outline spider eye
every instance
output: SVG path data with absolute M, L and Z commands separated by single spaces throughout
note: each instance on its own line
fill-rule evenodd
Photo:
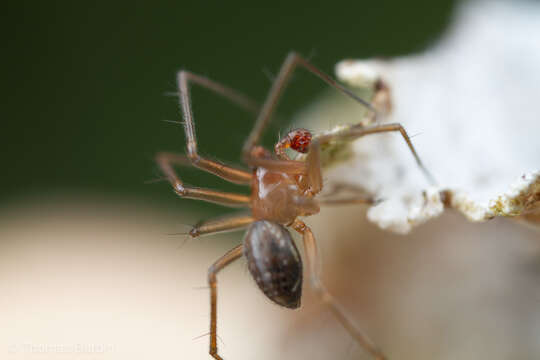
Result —
M 290 147 L 296 151 L 303 153 L 307 153 L 312 139 L 312 135 L 309 130 L 303 129 L 297 129 L 290 132 L 288 136 L 290 140 Z

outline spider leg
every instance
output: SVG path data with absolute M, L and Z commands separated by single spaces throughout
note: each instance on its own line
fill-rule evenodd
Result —
M 231 216 L 221 217 L 215 219 L 205 220 L 199 222 L 190 230 L 189 235 L 194 238 L 203 235 L 205 235 L 238 230 L 246 227 L 250 224 L 256 220 L 253 217 L 248 215 L 235 215 Z
M 208 189 L 189 187 L 185 186 L 174 170 L 171 164 L 179 163 L 183 165 L 190 164 L 187 158 L 181 155 L 177 155 L 166 153 L 158 153 L 156 157 L 156 161 L 178 195 L 182 197 L 201 200 L 231 207 L 248 207 L 250 203 L 250 197 L 242 194 L 228 193 L 216 191 Z M 222 165 L 223 169 L 229 169 L 223 165 Z
M 363 136 L 377 133 L 392 132 L 399 132 L 402 136 L 421 170 L 432 185 L 436 185 L 436 181 L 429 171 L 424 165 L 411 141 L 409 136 L 401 124 L 397 123 L 392 123 L 390 124 L 377 124 L 369 126 L 355 125 L 337 132 L 329 134 L 324 134 L 317 137 L 317 140 L 322 144 L 326 144 L 332 141 L 339 140 L 353 140 Z
M 376 199 L 368 195 L 364 189 L 356 185 L 343 182 L 333 182 L 330 186 L 330 191 L 326 192 L 317 198 L 320 205 L 335 205 L 358 204 L 374 204 L 378 201 Z M 345 193 L 346 195 L 339 195 Z
M 265 128 L 268 124 L 279 99 L 283 92 L 293 72 L 299 64 L 310 72 L 315 75 L 328 84 L 365 106 L 374 113 L 376 113 L 375 108 L 368 102 L 360 98 L 348 89 L 338 83 L 332 78 L 320 70 L 295 52 L 290 52 L 283 63 L 279 72 L 270 90 L 265 102 L 260 111 L 254 126 L 243 147 L 243 155 L 244 159 L 248 159 L 254 146 L 258 143 Z
M 377 360 L 385 360 L 386 358 L 378 348 L 374 344 L 367 335 L 362 332 L 348 317 L 342 307 L 326 289 L 319 279 L 320 264 L 316 242 L 312 232 L 303 222 L 297 220 L 293 223 L 292 227 L 303 236 L 304 249 L 305 253 L 312 286 L 324 305 L 326 305 L 349 333 L 359 344 Z
M 187 154 L 190 161 L 194 166 L 214 174 L 224 179 L 234 183 L 247 184 L 251 183 L 251 173 L 238 169 L 226 166 L 218 162 L 201 157 L 198 153 L 196 137 L 190 98 L 189 86 L 189 82 L 193 82 L 229 99 L 245 109 L 256 112 L 258 108 L 257 104 L 242 94 L 230 88 L 215 82 L 209 79 L 192 73 L 187 71 L 180 71 L 177 78 L 179 91 L 180 102 L 183 114 L 184 121 L 184 125 L 187 147 Z
M 211 294 L 211 310 L 210 333 L 210 345 L 209 354 L 217 360 L 223 360 L 218 354 L 217 341 L 217 278 L 216 276 L 218 272 L 228 265 L 242 256 L 243 250 L 243 245 L 241 244 L 232 249 L 216 261 L 208 270 L 208 282 L 210 286 Z

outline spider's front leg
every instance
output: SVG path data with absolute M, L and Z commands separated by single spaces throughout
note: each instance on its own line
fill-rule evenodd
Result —
M 312 286 L 323 304 L 327 306 L 351 336 L 368 352 L 377 360 L 387 360 L 385 356 L 370 339 L 367 335 L 362 332 L 348 317 L 342 307 L 328 291 L 324 286 L 320 280 L 319 274 L 321 266 L 318 254 L 317 244 L 310 228 L 301 221 L 297 220 L 291 226 L 302 235 L 306 260 Z
M 437 183 L 435 179 L 423 163 L 411 141 L 409 136 L 403 126 L 398 123 L 393 123 L 389 124 L 377 124 L 369 126 L 358 124 L 334 133 L 321 135 L 316 138 L 322 145 L 337 140 L 353 140 L 366 135 L 389 132 L 399 132 L 415 159 L 419 167 L 431 185 L 436 185 Z
M 250 184 L 252 177 L 250 172 L 224 165 L 218 162 L 201 157 L 198 152 L 197 140 L 195 134 L 195 128 L 191 106 L 191 99 L 189 89 L 189 82 L 193 82 L 229 99 L 244 108 L 251 111 L 255 111 L 258 107 L 255 103 L 245 96 L 234 90 L 209 79 L 192 73 L 187 71 L 180 71 L 178 74 L 178 83 L 180 102 L 184 119 L 184 126 L 187 150 L 187 155 L 192 165 L 206 171 L 216 175 L 230 182 L 241 184 Z
M 283 63 L 279 72 L 273 83 L 265 102 L 260 111 L 254 126 L 245 143 L 243 149 L 243 156 L 245 161 L 249 163 L 252 150 L 259 142 L 262 134 L 265 128 L 268 124 L 275 109 L 279 99 L 282 95 L 288 83 L 293 72 L 299 65 L 342 93 L 368 108 L 373 114 L 378 113 L 372 104 L 356 95 L 350 90 L 340 84 L 331 77 L 320 70 L 315 66 L 298 54 L 294 52 L 290 52 Z

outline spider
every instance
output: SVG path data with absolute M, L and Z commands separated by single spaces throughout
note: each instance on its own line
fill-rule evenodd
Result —
M 255 103 L 239 92 L 206 78 L 184 70 L 180 71 L 177 77 L 187 148 L 187 156 L 160 152 L 156 157 L 157 163 L 179 197 L 201 200 L 231 207 L 242 207 L 250 209 L 250 215 L 238 215 L 199 222 L 188 234 L 194 238 L 202 235 L 247 228 L 243 242 L 226 253 L 209 267 L 208 274 L 211 310 L 209 354 L 214 358 L 220 360 L 217 344 L 217 274 L 225 267 L 242 256 L 246 257 L 249 271 L 260 289 L 271 301 L 286 308 L 295 309 L 300 307 L 303 279 L 303 267 L 300 254 L 287 227 L 301 234 L 312 286 L 322 301 L 331 311 L 355 340 L 376 359 L 387 359 L 378 348 L 345 314 L 339 304 L 320 281 L 316 241 L 311 230 L 300 218 L 318 213 L 321 204 L 342 203 L 373 203 L 373 199 L 355 196 L 348 199 L 316 199 L 323 187 L 320 158 L 321 146 L 336 140 L 350 141 L 369 134 L 399 131 L 419 166 L 430 179 L 429 173 L 423 165 L 404 128 L 399 124 L 354 125 L 332 133 L 314 136 L 306 129 L 292 130 L 275 144 L 273 153 L 259 145 L 260 138 L 293 71 L 300 66 L 367 108 L 374 120 L 378 112 L 377 106 L 359 97 L 327 75 L 295 52 L 291 52 L 286 58 L 259 112 Z M 243 160 L 252 171 L 236 168 L 203 157 L 198 153 L 193 116 L 190 104 L 189 83 L 194 83 L 213 91 L 247 109 L 258 112 L 256 122 L 242 149 Z M 186 186 L 174 170 L 173 165 L 190 165 L 213 174 L 233 183 L 249 185 L 252 191 L 249 196 Z M 306 155 L 304 160 L 291 159 L 287 154 L 286 148 Z M 386 86 L 376 86 L 376 91 L 388 91 Z

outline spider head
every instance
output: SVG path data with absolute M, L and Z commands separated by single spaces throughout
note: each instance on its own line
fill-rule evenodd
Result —
M 276 153 L 282 153 L 284 149 L 289 148 L 301 153 L 307 153 L 312 140 L 312 135 L 310 131 L 306 129 L 300 128 L 291 131 L 277 143 L 275 147 Z

